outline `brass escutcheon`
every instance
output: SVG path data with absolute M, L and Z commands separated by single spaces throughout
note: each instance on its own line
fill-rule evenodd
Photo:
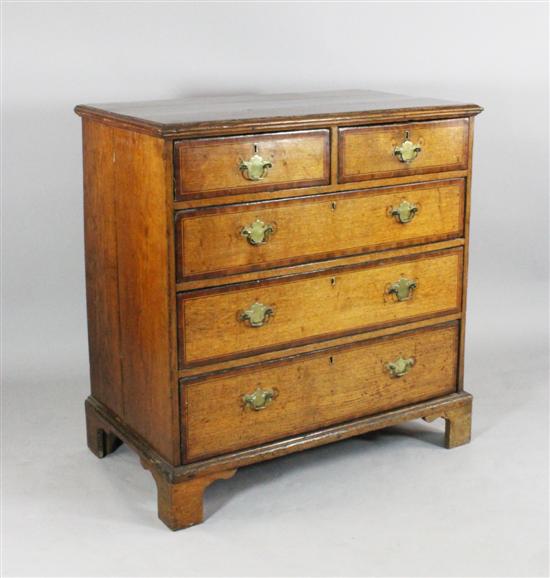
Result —
M 274 307 L 264 305 L 258 302 L 255 302 L 246 310 L 239 313 L 237 318 L 241 321 L 248 322 L 250 327 L 262 327 L 274 313 Z
M 403 277 L 396 282 L 390 285 L 387 293 L 395 295 L 398 301 L 404 301 L 408 300 L 412 297 L 412 293 L 417 287 L 417 282 Z
M 400 162 L 409 163 L 413 161 L 422 150 L 419 144 L 415 144 L 409 140 L 409 131 L 405 131 L 405 136 L 403 142 L 398 146 L 394 148 L 394 154 Z
M 407 374 L 413 366 L 414 366 L 415 362 L 414 358 L 410 358 L 406 359 L 400 356 L 399 358 L 392 362 L 386 363 L 386 368 L 392 377 L 397 378 L 401 377 Z
M 250 244 L 255 246 L 258 245 L 265 244 L 271 234 L 275 232 L 275 226 L 272 224 L 267 224 L 257 218 L 254 222 L 249 225 L 242 228 L 240 234 L 246 238 Z
M 247 161 L 240 160 L 239 169 L 245 179 L 253 181 L 259 181 L 264 179 L 267 174 L 269 168 L 272 168 L 272 163 L 263 159 L 258 153 L 258 144 L 253 144 L 254 152 L 253 156 Z
M 415 216 L 418 211 L 418 207 L 416 205 L 405 200 L 403 200 L 398 207 L 390 209 L 390 215 L 394 217 L 399 223 L 406 224 L 411 222 Z
M 248 407 L 253 410 L 258 411 L 264 409 L 276 398 L 278 394 L 277 390 L 269 388 L 268 389 L 258 388 L 251 394 L 246 394 L 242 396 L 242 400 L 244 407 Z

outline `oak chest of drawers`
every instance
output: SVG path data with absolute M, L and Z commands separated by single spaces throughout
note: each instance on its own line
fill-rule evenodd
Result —
M 445 418 L 445 446 L 452 447 L 469 442 L 472 398 L 463 389 L 464 331 L 473 123 L 481 107 L 365 91 L 221 98 L 76 107 L 83 120 L 86 272 L 92 396 L 86 400 L 88 446 L 99 457 L 106 456 L 123 441 L 135 449 L 157 482 L 159 517 L 173 530 L 201 522 L 203 490 L 213 481 L 233 475 L 237 468 L 417 418 Z

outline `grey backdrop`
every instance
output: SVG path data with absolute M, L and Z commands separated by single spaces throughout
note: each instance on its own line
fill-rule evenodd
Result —
M 44 3 L 3 3 L 3 342 L 3 561 L 5 576 L 363 575 L 460 576 L 547 575 L 548 501 L 547 295 L 548 251 L 548 11 L 547 3 Z M 207 523 L 173 535 L 156 520 L 153 481 L 126 447 L 100 462 L 85 449 L 82 403 L 88 388 L 83 256 L 80 122 L 71 109 L 78 103 L 168 98 L 200 95 L 321 90 L 364 88 L 479 103 L 487 109 L 476 122 L 466 386 L 475 396 L 474 443 L 449 453 L 440 447 L 442 424 L 414 424 L 242 470 L 233 480 L 216 484 L 207 492 Z

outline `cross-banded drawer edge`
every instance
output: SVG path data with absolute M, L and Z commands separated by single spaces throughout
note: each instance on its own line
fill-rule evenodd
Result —
M 453 393 L 457 386 L 459 323 L 453 322 L 320 351 L 292 359 L 278 360 L 260 367 L 238 368 L 207 378 L 180 381 L 182 426 L 184 432 L 183 459 L 188 462 L 258 445 L 300 432 L 305 432 Z
M 176 212 L 175 220 L 176 264 L 178 282 L 217 277 L 346 256 L 434 242 L 462 237 L 464 228 L 465 179 L 453 179 L 368 190 L 362 189 L 290 199 L 244 203 Z
M 310 342 L 321 341 L 339 336 L 461 311 L 463 254 L 461 247 L 432 253 L 421 253 L 377 262 L 323 270 L 306 274 L 194 291 L 178 294 L 178 322 L 179 364 L 181 368 L 234 358 Z

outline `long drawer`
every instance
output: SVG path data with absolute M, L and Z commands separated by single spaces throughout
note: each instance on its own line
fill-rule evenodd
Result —
M 178 295 L 179 360 L 182 366 L 226 358 L 246 356 L 256 352 L 279 349 L 293 344 L 304 343 L 431 316 L 452 313 L 460 310 L 462 287 L 461 281 L 463 256 L 462 248 L 357 266 L 336 268 L 316 273 L 182 293 Z
M 325 129 L 275 133 L 259 135 L 250 135 L 182 140 L 175 143 L 176 198 L 208 197 L 242 192 L 265 191 L 329 184 L 330 180 L 330 172 L 329 131 Z
M 339 129 L 339 161 L 338 182 L 345 183 L 380 178 L 404 176 L 417 174 L 466 169 L 468 161 L 469 119 L 454 119 L 450 120 L 343 128 Z
M 282 201 L 234 205 L 226 207 L 181 211 L 176 215 L 176 235 L 178 280 L 204 275 L 211 276 L 234 272 L 250 271 L 332 257 L 441 240 L 462 236 L 464 224 L 464 180 L 458 179 L 373 190 L 349 192 Z
M 449 325 L 373 340 L 334 350 L 328 350 L 290 361 L 281 361 L 262 367 L 237 370 L 204 380 L 182 382 L 182 426 L 185 433 L 184 459 L 190 461 L 257 445 L 274 440 L 452 393 L 457 387 L 458 326 L 456 322 Z

